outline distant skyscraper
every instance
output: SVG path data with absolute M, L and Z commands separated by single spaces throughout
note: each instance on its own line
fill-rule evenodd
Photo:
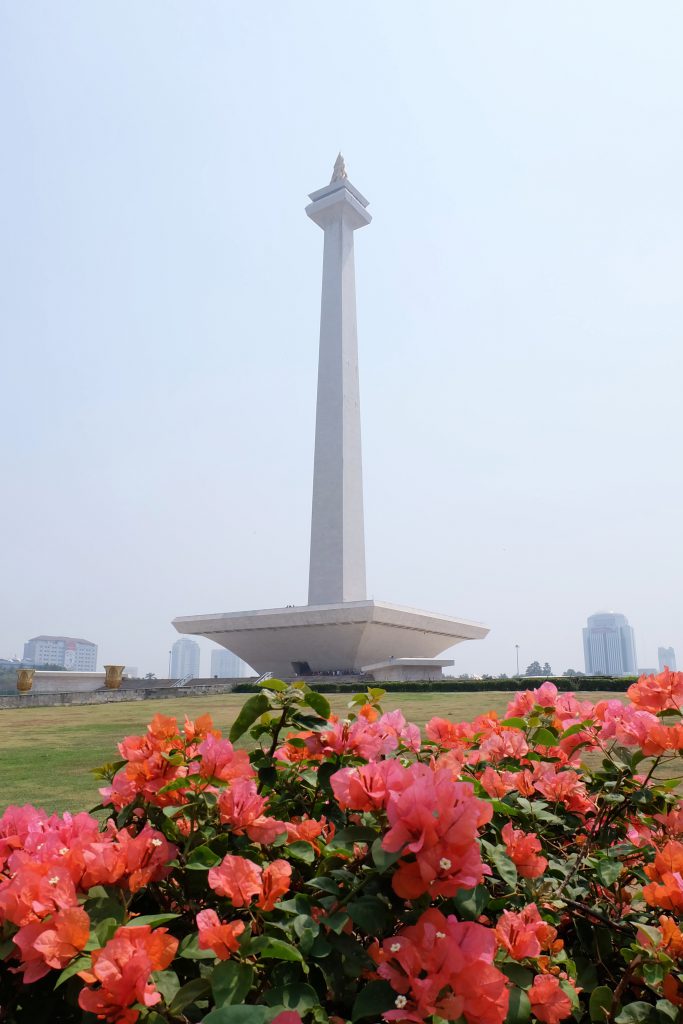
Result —
M 56 666 L 72 671 L 96 671 L 97 665 L 97 645 L 84 639 L 60 636 L 41 635 L 30 639 L 24 646 L 23 663 L 38 668 L 42 666 Z
M 185 678 L 189 676 L 195 678 L 200 675 L 200 648 L 198 643 L 186 637 L 182 637 L 175 642 L 172 647 L 171 664 L 171 677 L 175 679 Z
M 226 649 L 221 648 L 211 651 L 211 676 L 223 679 L 244 678 L 254 674 L 247 664 L 238 657 Z
M 672 647 L 660 647 L 658 649 L 658 657 L 659 671 L 662 672 L 667 667 L 672 671 L 676 671 L 676 658 L 674 650 Z
M 637 664 L 634 633 L 625 616 L 617 613 L 609 612 L 601 612 L 588 617 L 587 627 L 583 629 L 583 640 L 586 673 L 590 675 L 635 675 L 637 671 Z

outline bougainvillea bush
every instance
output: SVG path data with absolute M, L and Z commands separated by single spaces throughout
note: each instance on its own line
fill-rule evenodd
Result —
M 121 760 L 102 769 L 102 809 L 59 817 L 31 807 L 10 807 L 0 819 L 0 1021 L 63 1022 L 258 1024 L 455 1021 L 470 1024 L 578 1021 L 671 1024 L 683 1018 L 683 807 L 677 795 L 676 764 L 683 750 L 683 673 L 667 673 L 635 682 L 627 699 L 590 703 L 547 684 L 514 696 L 503 719 L 490 712 L 466 724 L 433 718 L 422 734 L 397 711 L 383 713 L 381 689 L 354 697 L 345 720 L 331 715 L 326 699 L 303 684 L 269 680 L 245 704 L 227 739 L 207 716 L 183 723 L 157 714 L 143 736 L 126 736 L 119 745 Z

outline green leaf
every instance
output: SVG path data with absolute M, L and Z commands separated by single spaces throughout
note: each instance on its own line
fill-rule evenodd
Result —
M 181 941 L 178 951 L 178 956 L 190 960 L 215 960 L 215 953 L 210 949 L 200 949 L 198 942 L 198 933 L 193 935 L 189 935 Z
M 149 926 L 153 928 L 179 917 L 180 915 L 176 913 L 164 913 L 162 914 L 148 915 L 133 918 L 127 922 L 126 927 Z
M 656 1004 L 656 1008 L 660 1017 L 672 1024 L 676 1024 L 679 1020 L 679 1011 L 677 1006 L 665 999 L 659 999 Z
M 527 723 L 525 719 L 520 717 L 511 717 L 503 720 L 499 723 L 503 727 L 509 727 L 523 730 L 526 729 Z
M 534 976 L 533 972 L 516 963 L 504 963 L 500 965 L 501 971 L 518 987 L 525 990 L 531 987 Z
M 59 987 L 70 978 L 82 970 L 90 969 L 92 965 L 91 956 L 81 956 L 72 961 L 60 974 L 55 984 L 55 989 Z
M 269 1014 L 269 1007 L 254 1005 L 227 1005 L 213 1010 L 202 1019 L 202 1024 L 265 1024 Z
M 318 876 L 311 879 L 305 883 L 306 886 L 315 889 L 331 894 L 335 896 L 339 896 L 341 891 L 340 886 L 332 879 L 326 876 Z
M 396 993 L 386 981 L 373 981 L 364 987 L 359 993 L 354 1002 L 351 1017 L 353 1022 L 371 1016 L 378 1018 L 382 1013 L 395 1008 Z
M 266 1002 L 271 1006 L 281 1006 L 288 1010 L 296 1010 L 301 1015 L 321 1003 L 319 997 L 311 985 L 303 983 L 293 983 L 274 987 L 265 993 Z
M 557 746 L 558 739 L 555 733 L 546 728 L 543 727 L 536 730 L 533 735 L 533 743 L 536 745 L 540 745 L 548 747 L 553 747 Z
M 303 957 L 296 947 L 284 941 L 267 936 L 260 936 L 251 940 L 245 951 L 250 955 L 253 953 L 258 953 L 260 957 L 303 962 Z
M 594 989 L 590 996 L 589 1011 L 591 1021 L 604 1023 L 611 1009 L 614 997 L 612 990 L 605 984 Z
M 309 864 L 315 860 L 316 854 L 310 843 L 303 841 L 296 841 L 286 846 L 286 853 L 296 859 Z
M 502 880 L 507 883 L 509 889 L 514 889 L 517 884 L 517 870 L 513 862 L 507 856 L 500 847 L 495 847 L 491 854 L 491 858 L 498 873 Z
M 325 720 L 329 720 L 331 712 L 330 704 L 322 694 L 312 690 L 306 693 L 304 702 Z
M 258 684 L 261 688 L 277 692 L 282 692 L 287 690 L 287 684 L 282 680 L 275 678 L 263 680 Z
M 197 978 L 188 982 L 179 989 L 169 1006 L 169 1012 L 173 1015 L 177 1015 L 187 1007 L 198 1000 L 208 995 L 210 989 L 210 985 L 208 980 L 204 978 Z
M 166 1004 L 169 1006 L 180 990 L 180 983 L 175 972 L 168 970 L 152 972 L 152 980 L 158 990 L 161 994 Z
M 241 1004 L 249 992 L 254 976 L 254 969 L 246 964 L 243 964 L 233 960 L 228 960 L 219 963 L 213 970 L 210 981 L 216 1007 L 233 1004 Z
M 243 706 L 230 731 L 229 738 L 233 743 L 241 737 L 257 719 L 269 709 L 270 705 L 268 698 L 265 694 L 261 693 L 255 695 L 247 700 Z
M 188 859 L 187 868 L 191 870 L 206 870 L 217 865 L 221 862 L 221 857 L 214 853 L 207 844 L 194 848 Z
M 659 1018 L 655 1007 L 650 1004 L 643 1001 L 637 1001 L 628 1004 L 622 1008 L 620 1012 L 615 1019 L 615 1024 L 658 1024 Z
M 610 886 L 621 876 L 623 866 L 620 861 L 607 857 L 602 859 L 597 863 L 596 870 L 598 876 L 603 885 Z
M 473 889 L 467 890 L 461 890 L 457 892 L 453 900 L 458 916 L 469 920 L 476 921 L 483 912 L 488 903 L 489 897 L 487 888 L 483 885 L 479 885 Z
M 530 1019 L 531 1012 L 531 1006 L 529 998 L 524 990 L 515 986 L 510 991 L 508 1013 L 506 1019 L 506 1024 L 523 1024 Z
M 372 858 L 375 865 L 380 872 L 385 871 L 400 859 L 403 851 L 391 852 L 384 851 L 381 838 L 377 838 L 372 844 L 371 851 Z
M 376 830 L 365 826 L 353 825 L 348 827 L 341 829 L 336 833 L 330 845 L 352 845 L 358 842 L 371 842 L 376 838 L 377 834 Z
M 346 908 L 353 922 L 369 935 L 378 935 L 382 933 L 388 924 L 389 915 L 387 906 L 382 900 L 375 896 L 363 895 L 348 903 Z

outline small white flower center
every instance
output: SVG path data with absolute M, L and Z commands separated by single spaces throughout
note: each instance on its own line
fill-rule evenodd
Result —
M 407 997 L 400 995 L 395 999 L 395 1006 L 399 1009 L 404 1008 L 407 1004 Z
M 62 847 L 59 851 L 60 855 L 65 856 L 69 853 L 69 852 L 68 848 L 64 847 Z
M 390 950 L 393 954 L 394 953 L 398 952 L 401 948 L 401 946 L 399 942 L 391 943 Z
M 452 865 L 449 859 L 444 857 L 439 860 L 439 865 L 442 870 L 449 870 Z
M 445 933 L 441 932 L 442 931 L 437 931 L 436 933 L 436 937 L 437 939 L 441 939 L 445 938 Z
M 58 876 L 54 876 L 47 880 L 51 886 L 55 886 L 58 885 L 60 880 Z
M 155 847 L 159 847 L 162 845 L 162 841 L 159 838 L 155 838 L 151 840 L 151 845 Z

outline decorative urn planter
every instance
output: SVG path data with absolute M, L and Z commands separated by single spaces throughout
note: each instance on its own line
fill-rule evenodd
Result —
M 124 666 L 120 665 L 105 665 L 105 684 L 107 689 L 116 690 L 120 688 L 122 684 Z
M 21 693 L 28 693 L 32 688 L 34 674 L 35 670 L 31 668 L 22 668 L 17 670 L 17 690 Z

